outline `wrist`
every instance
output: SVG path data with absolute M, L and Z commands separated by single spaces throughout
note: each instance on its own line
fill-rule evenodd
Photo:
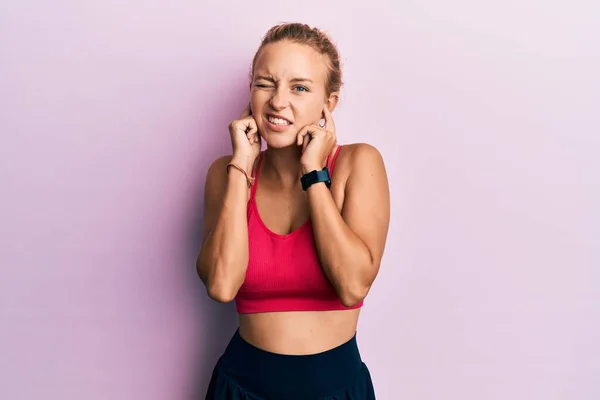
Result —
M 315 164 L 311 164 L 307 165 L 302 165 L 301 167 L 301 171 L 303 175 L 304 175 L 311 172 L 316 170 L 318 171 L 323 169 L 323 167 Z
M 331 185 L 331 181 L 328 169 L 326 168 L 318 168 L 310 167 L 311 169 L 301 177 L 301 181 L 302 189 L 305 191 L 311 187 L 320 183 L 323 183 L 329 189 Z
M 248 159 L 242 159 L 233 157 L 227 165 L 227 172 L 230 182 L 237 181 L 243 178 L 246 182 L 249 189 L 254 182 L 254 178 L 252 176 L 253 162 Z M 233 173 L 234 177 L 231 177 Z
M 238 170 L 234 168 L 229 168 L 227 175 L 227 184 L 228 188 L 236 193 L 241 194 L 240 190 L 247 194 L 249 191 L 248 189 L 251 187 L 246 177 L 243 173 Z
M 250 176 L 252 172 L 254 165 L 254 159 L 252 158 L 237 156 L 233 156 L 230 162 L 237 165 L 243 169 L 244 169 L 246 173 Z

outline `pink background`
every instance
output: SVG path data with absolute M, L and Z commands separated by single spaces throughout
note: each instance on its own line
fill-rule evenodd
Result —
M 335 116 L 340 142 L 366 141 L 380 148 L 386 161 L 392 192 L 392 217 L 388 245 L 380 274 L 364 307 L 358 334 L 361 351 L 372 372 L 378 398 L 385 400 L 475 400 L 490 399 L 591 400 L 600 398 L 600 55 L 600 8 L 598 1 L 479 1 L 327 2 L 75 1 L 14 1 L 3 4 L 0 14 L 0 193 L 0 399 L 185 400 L 204 392 L 212 367 L 236 326 L 234 307 L 210 303 L 193 267 L 199 246 L 204 175 L 211 160 L 230 150 L 226 124 L 239 114 L 246 100 L 249 63 L 263 33 L 278 21 L 303 21 L 327 29 L 338 43 L 345 63 L 345 91 Z

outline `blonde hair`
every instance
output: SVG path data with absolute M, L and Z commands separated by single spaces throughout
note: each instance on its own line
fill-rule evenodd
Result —
M 340 91 L 342 84 L 342 73 L 339 52 L 328 35 L 322 31 L 306 24 L 296 23 L 284 23 L 271 27 L 264 37 L 253 59 L 251 74 L 253 77 L 256 61 L 261 50 L 268 44 L 286 40 L 296 43 L 308 45 L 322 55 L 326 55 L 328 60 L 326 64 L 327 68 L 327 80 L 326 89 L 327 95 Z

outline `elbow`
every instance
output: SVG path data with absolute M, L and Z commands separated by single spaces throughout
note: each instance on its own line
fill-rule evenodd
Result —
M 237 295 L 237 291 L 231 290 L 226 288 L 221 285 L 212 284 L 206 286 L 208 295 L 211 299 L 220 303 L 229 303 L 233 301 Z
M 197 271 L 206 289 L 207 294 L 211 299 L 220 303 L 228 303 L 234 300 L 245 276 L 245 268 L 224 268 L 220 262 L 213 265 L 206 263 L 202 263 L 200 257 L 197 262 Z M 233 273 L 229 270 L 239 270 L 244 273 Z
M 237 280 L 230 279 L 226 279 L 223 277 L 218 278 L 213 276 L 212 279 L 208 279 L 205 283 L 206 291 L 208 296 L 213 300 L 220 303 L 228 303 L 234 300 L 241 285 L 237 283 Z
M 357 285 L 353 288 L 347 288 L 339 293 L 340 300 L 343 306 L 349 308 L 353 307 L 357 305 L 363 301 L 367 295 L 370 288 L 369 286 Z
M 220 303 L 228 303 L 234 300 L 240 287 L 243 282 L 236 278 L 231 276 L 220 276 L 223 274 L 211 274 L 209 273 L 202 279 L 205 286 L 207 294 L 211 299 Z
M 369 291 L 376 275 L 370 272 L 378 269 L 378 264 L 377 267 L 373 266 L 366 270 L 361 270 L 354 274 L 347 274 L 338 281 L 337 290 L 342 305 L 348 308 L 354 307 L 361 303 L 366 297 Z

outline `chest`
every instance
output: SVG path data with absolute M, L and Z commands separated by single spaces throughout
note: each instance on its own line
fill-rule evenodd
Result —
M 292 233 L 306 223 L 310 216 L 310 209 L 306 193 L 302 192 L 279 193 L 275 191 L 264 190 L 256 194 L 255 205 L 258 219 L 260 218 L 266 229 L 278 235 L 286 235 Z
M 307 192 L 304 191 L 299 187 L 292 191 L 286 192 L 271 189 L 266 186 L 257 191 L 254 201 L 256 210 L 256 216 L 260 219 L 266 230 L 281 236 L 290 234 L 308 223 L 310 219 L 310 205 Z M 332 185 L 330 191 L 339 213 L 341 212 L 344 199 L 344 192 L 336 185 Z

